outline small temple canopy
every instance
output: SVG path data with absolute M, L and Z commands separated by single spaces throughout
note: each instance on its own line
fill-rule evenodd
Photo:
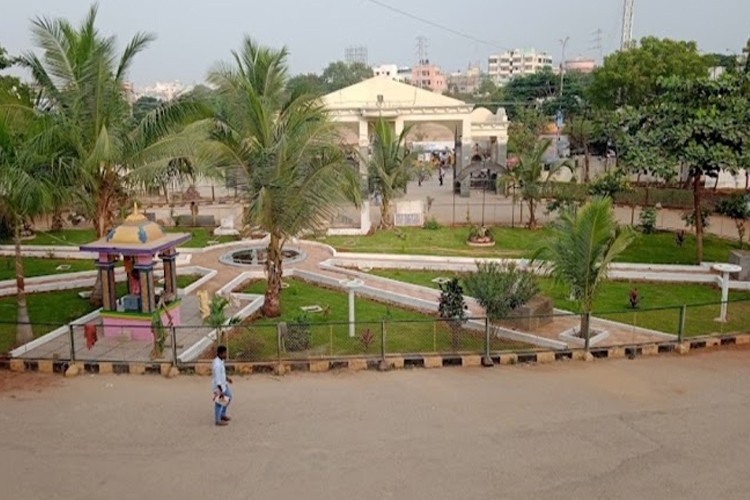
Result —
M 188 241 L 192 236 L 188 233 L 165 233 L 159 225 L 147 219 L 144 215 L 140 213 L 136 203 L 133 213 L 120 225 L 110 230 L 106 237 L 80 247 L 81 251 L 101 253 L 115 253 L 126 255 L 154 254 Z

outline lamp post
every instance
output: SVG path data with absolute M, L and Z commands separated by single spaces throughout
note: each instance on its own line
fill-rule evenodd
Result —
M 565 53 L 567 44 L 569 41 L 570 37 L 567 36 L 563 39 L 559 39 L 560 44 L 561 42 L 562 50 L 560 66 L 560 88 L 559 97 L 561 98 L 563 95 L 564 84 L 565 66 Z

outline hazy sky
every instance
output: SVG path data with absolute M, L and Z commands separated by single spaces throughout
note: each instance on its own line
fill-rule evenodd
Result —
M 551 53 L 557 61 L 560 57 L 560 38 L 570 37 L 565 56 L 598 56 L 594 31 L 601 29 L 604 54 L 619 46 L 622 0 L 380 0 L 387 4 L 495 45 L 469 40 L 386 9 L 366 0 L 101 0 L 98 25 L 103 32 L 116 35 L 121 45 L 137 31 L 148 31 L 158 34 L 158 40 L 138 58 L 130 76 L 137 85 L 173 80 L 191 83 L 202 81 L 208 68 L 217 60 L 228 58 L 230 50 L 238 47 L 245 33 L 268 45 L 286 45 L 291 53 L 290 61 L 293 73 L 319 71 L 330 61 L 343 59 L 345 46 L 362 45 L 368 47 L 370 64 L 384 63 L 411 64 L 417 59 L 416 37 L 422 35 L 428 38 L 428 57 L 448 71 L 465 68 L 469 62 L 480 62 L 485 67 L 487 55 L 511 47 L 534 47 Z M 739 52 L 750 35 L 750 2 L 742 0 L 635 0 L 635 37 L 647 35 L 696 40 L 704 52 Z M 12 55 L 30 49 L 29 20 L 36 16 L 64 16 L 76 22 L 81 19 L 91 2 L 87 0 L 0 0 L 0 42 Z

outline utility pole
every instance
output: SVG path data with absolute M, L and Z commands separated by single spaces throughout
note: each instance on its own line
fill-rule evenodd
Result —
M 561 43 L 562 49 L 560 68 L 560 86 L 559 97 L 561 98 L 563 95 L 564 84 L 565 68 L 565 53 L 567 44 L 570 38 L 566 36 L 564 39 L 560 39 L 559 42 Z
M 634 0 L 624 0 L 622 24 L 621 43 L 620 49 L 624 51 L 633 47 L 633 30 L 634 8 Z

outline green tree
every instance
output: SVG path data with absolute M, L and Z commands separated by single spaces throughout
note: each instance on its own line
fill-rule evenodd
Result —
M 348 164 L 338 143 L 335 129 L 316 95 L 301 91 L 287 92 L 287 49 L 276 50 L 258 45 L 247 37 L 240 51 L 232 51 L 233 64 L 221 64 L 209 74 L 209 81 L 218 91 L 222 99 L 231 104 L 217 126 L 212 138 L 204 148 L 204 156 L 214 167 L 240 169 L 247 178 L 246 194 L 247 200 L 246 219 L 248 223 L 260 226 L 269 233 L 266 264 L 267 282 L 263 312 L 266 317 L 279 317 L 282 270 L 282 248 L 289 239 L 322 228 L 333 215 L 335 202 L 349 200 L 358 203 L 361 195 L 358 172 Z
M 632 112 L 628 150 L 631 160 L 661 176 L 666 176 L 665 172 L 675 172 L 676 166 L 684 167 L 693 189 L 693 208 L 696 237 L 696 262 L 700 263 L 703 258 L 702 192 L 705 178 L 716 178 L 723 169 L 736 174 L 746 157 L 749 144 L 748 133 L 750 126 L 750 106 L 741 89 L 741 82 L 736 76 L 728 74 L 714 81 L 706 77 L 689 79 L 673 78 L 662 81 L 657 94 L 653 101 Z
M 408 150 L 405 145 L 406 139 L 410 129 L 406 127 L 398 137 L 391 125 L 387 121 L 380 119 L 375 124 L 372 152 L 368 162 L 368 182 L 370 191 L 379 193 L 381 201 L 381 218 L 379 228 L 384 229 L 393 227 L 393 217 L 391 211 L 391 204 L 397 196 L 404 193 L 408 183 L 417 173 L 416 154 Z
M 595 106 L 607 109 L 616 109 L 625 105 L 638 106 L 650 100 L 659 90 L 659 80 L 666 77 L 697 78 L 706 76 L 711 63 L 710 59 L 700 54 L 696 43 L 648 37 L 642 39 L 639 46 L 626 50 L 616 52 L 606 57 L 603 65 L 594 71 L 590 94 L 590 99 Z
M 132 114 L 135 125 L 136 124 L 140 123 L 146 116 L 160 107 L 164 103 L 160 99 L 149 96 L 142 96 L 136 100 L 132 107 Z
M 115 215 L 126 201 L 128 189 L 137 183 L 147 183 L 169 164 L 170 159 L 190 155 L 195 144 L 195 138 L 180 133 L 187 124 L 209 116 L 206 109 L 189 100 L 177 99 L 153 111 L 133 126 L 124 89 L 127 73 L 135 58 L 155 37 L 140 32 L 127 43 L 121 54 L 115 50 L 115 38 L 103 36 L 96 27 L 97 6 L 93 5 L 78 28 L 65 19 L 36 18 L 32 23 L 32 37 L 42 56 L 32 53 L 21 58 L 21 63 L 29 69 L 53 122 L 47 132 L 47 141 L 60 143 L 66 157 L 78 173 L 76 184 L 69 187 L 79 190 L 98 237 L 103 237 L 112 226 Z M 101 301 L 101 284 L 98 279 L 91 302 L 98 306 Z
M 324 70 L 321 76 L 323 82 L 328 93 L 336 91 L 355 84 L 372 77 L 373 75 L 372 69 L 366 65 L 361 63 L 356 63 L 348 64 L 342 61 L 337 61 L 329 64 Z
M 515 118 L 510 122 L 509 127 L 508 152 L 512 154 L 516 154 L 533 149 L 547 122 L 547 118 L 535 107 L 530 107 L 517 108 Z
M 572 146 L 577 149 L 583 150 L 584 158 L 584 169 L 583 182 L 587 184 L 590 180 L 590 144 L 596 132 L 595 126 L 593 122 L 582 116 L 579 116 L 572 119 L 565 128 L 565 131 L 569 137 Z
M 557 161 L 550 163 L 546 162 L 545 157 L 552 144 L 552 139 L 544 139 L 539 141 L 530 149 L 523 152 L 519 155 L 517 165 L 509 170 L 501 179 L 508 185 L 513 185 L 518 188 L 522 200 L 528 204 L 529 212 L 528 228 L 533 230 L 537 228 L 536 211 L 537 206 L 542 199 L 549 179 L 564 168 L 571 168 L 569 160 Z
M 290 78 L 287 85 L 287 88 L 290 93 L 297 93 L 306 92 L 308 93 L 322 95 L 326 93 L 328 88 L 322 76 L 312 73 L 308 73 L 306 74 L 300 74 Z
M 27 307 L 26 298 L 23 259 L 21 251 L 21 233 L 25 222 L 50 210 L 55 199 L 60 199 L 64 194 L 61 171 L 65 169 L 56 162 L 54 152 L 45 151 L 39 146 L 43 144 L 40 138 L 48 125 L 48 118 L 37 114 L 29 101 L 24 102 L 16 93 L 0 94 L 0 218 L 5 219 L 11 229 L 15 250 L 15 276 L 17 291 L 17 326 L 16 341 L 20 346 L 34 339 Z
M 590 334 L 589 321 L 595 299 L 602 284 L 606 279 L 610 264 L 628 247 L 635 237 L 635 233 L 629 228 L 620 228 L 616 222 L 611 198 L 594 198 L 574 214 L 570 212 L 564 213 L 554 228 L 550 241 L 536 252 L 534 259 L 542 258 L 546 260 L 545 264 L 556 281 L 570 286 L 573 299 L 578 303 L 581 316 L 581 333 L 585 340 L 585 347 L 588 351 Z
M 237 326 L 241 321 L 236 317 L 227 315 L 227 310 L 230 304 L 226 298 L 218 294 L 214 294 L 211 299 L 209 305 L 209 315 L 204 319 L 204 323 L 208 326 L 217 331 L 216 339 L 219 344 L 227 346 L 226 331 L 227 327 Z

